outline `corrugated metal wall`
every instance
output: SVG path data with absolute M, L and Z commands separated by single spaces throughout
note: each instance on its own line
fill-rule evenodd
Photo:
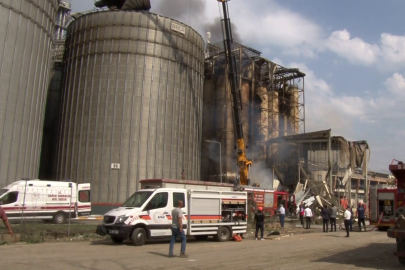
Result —
M 8 183 L 27 177 L 36 178 L 38 175 L 43 126 L 44 111 L 51 64 L 52 36 L 57 7 L 57 0 L 0 0 L 0 139 L 0 186 L 4 186 Z
M 57 172 L 59 179 L 70 179 L 76 182 L 90 182 L 92 186 L 92 201 L 101 203 L 112 202 L 122 202 L 128 195 L 136 190 L 137 180 L 149 178 L 171 178 L 180 179 L 183 168 L 187 179 L 199 179 L 200 171 L 202 124 L 202 111 L 204 44 L 202 37 L 191 28 L 172 19 L 149 13 L 112 11 L 87 14 L 74 21 L 68 28 L 65 57 L 61 128 L 59 134 Z M 120 170 L 111 170 L 111 163 L 120 163 Z

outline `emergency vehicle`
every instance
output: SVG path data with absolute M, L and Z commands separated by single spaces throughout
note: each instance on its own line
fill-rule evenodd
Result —
M 141 246 L 150 239 L 171 237 L 172 211 L 180 200 L 184 202 L 183 213 L 183 225 L 186 236 L 193 236 L 197 239 L 202 240 L 212 236 L 218 241 L 228 241 L 234 233 L 246 233 L 247 227 L 247 192 L 233 192 L 234 185 L 199 181 L 162 179 L 153 179 L 151 180 L 141 180 L 141 189 L 128 198 L 121 207 L 111 210 L 104 215 L 103 224 L 97 227 L 97 234 L 102 235 L 110 235 L 113 243 L 121 243 L 127 239 L 131 239 L 134 245 Z
M 67 218 L 74 218 L 78 216 L 86 216 L 91 214 L 90 187 L 90 183 L 78 184 L 70 182 L 31 180 L 21 180 L 12 183 L 0 190 L 0 206 L 4 209 L 9 220 L 16 220 L 27 219 L 42 220 L 46 221 L 51 220 L 56 224 L 60 224 L 65 222 Z
M 397 196 L 398 190 L 393 188 L 389 188 L 379 189 L 374 187 L 370 187 L 370 191 L 369 210 L 369 220 L 371 225 L 376 225 L 379 230 L 387 229 L 395 225 L 395 216 L 397 201 Z
M 284 192 L 273 190 L 254 187 L 245 187 L 241 190 L 248 192 L 248 199 L 254 201 L 255 209 L 251 209 L 252 213 L 259 207 L 263 207 L 263 212 L 268 214 L 272 216 L 276 215 L 278 210 L 282 203 L 285 208 L 287 212 L 294 214 L 295 212 L 295 199 L 294 195 Z

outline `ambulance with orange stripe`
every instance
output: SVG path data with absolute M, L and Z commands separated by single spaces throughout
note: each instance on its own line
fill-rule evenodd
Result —
M 90 183 L 78 184 L 72 182 L 50 181 L 37 180 L 21 180 L 12 183 L 0 190 L 0 206 L 4 209 L 9 220 L 19 220 L 23 219 L 36 220 L 52 221 L 57 224 L 64 223 L 69 217 L 74 218 L 78 216 L 86 216 L 91 214 L 90 187 Z
M 101 235 L 109 235 L 114 243 L 120 243 L 129 238 L 135 246 L 140 246 L 150 239 L 167 238 L 171 237 L 172 210 L 180 199 L 184 202 L 183 213 L 183 224 L 186 235 L 193 236 L 197 239 L 202 240 L 212 236 L 219 241 L 228 241 L 234 233 L 246 233 L 247 227 L 247 192 L 233 192 L 233 185 L 227 184 L 198 181 L 163 179 L 152 179 L 148 180 L 141 180 L 141 189 L 128 198 L 121 207 L 111 210 L 104 215 L 103 224 L 97 227 L 97 233 Z

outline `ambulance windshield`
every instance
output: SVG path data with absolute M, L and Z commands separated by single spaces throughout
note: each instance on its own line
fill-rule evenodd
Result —
M 135 192 L 131 197 L 126 200 L 122 206 L 125 207 L 141 207 L 145 202 L 151 195 L 154 192 L 152 191 L 141 191 L 139 192 Z
M 4 195 L 2 194 L 4 194 L 9 191 L 7 190 L 9 189 L 1 189 L 0 192 L 0 197 Z

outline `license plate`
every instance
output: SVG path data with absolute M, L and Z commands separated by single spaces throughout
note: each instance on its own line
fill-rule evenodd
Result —
M 119 234 L 119 230 L 109 230 L 109 233 L 112 234 Z

